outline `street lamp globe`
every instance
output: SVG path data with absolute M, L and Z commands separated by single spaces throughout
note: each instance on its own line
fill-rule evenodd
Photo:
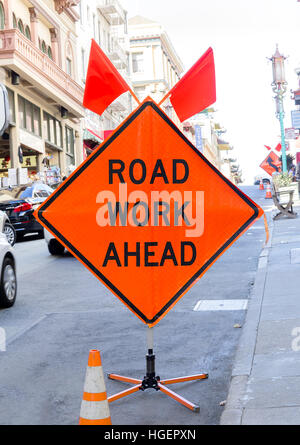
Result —
M 278 46 L 277 44 L 275 53 L 271 58 L 273 70 L 273 84 L 276 85 L 280 85 L 285 84 L 287 83 L 285 77 L 285 69 L 284 62 L 287 58 L 279 52 Z

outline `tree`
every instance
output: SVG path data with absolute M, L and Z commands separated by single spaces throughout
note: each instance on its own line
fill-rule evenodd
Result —
M 292 167 L 294 163 L 295 157 L 296 156 L 290 155 L 292 154 L 287 154 L 287 166 L 288 172 Z M 282 155 L 280 158 L 281 164 L 282 162 Z

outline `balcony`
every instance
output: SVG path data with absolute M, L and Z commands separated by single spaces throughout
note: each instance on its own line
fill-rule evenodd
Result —
M 125 23 L 126 19 L 126 14 L 124 10 L 120 4 L 117 0 L 104 0 L 103 5 L 99 6 L 99 9 L 102 14 L 109 23 L 114 26 L 115 25 L 120 25 Z
M 124 69 L 126 68 L 128 63 L 125 51 L 123 49 L 119 44 L 117 40 L 113 39 L 112 43 L 112 47 L 108 55 L 110 59 L 114 64 L 117 69 Z
M 67 74 L 53 61 L 45 54 L 41 51 L 17 29 L 0 30 L 0 66 L 11 69 L 16 72 L 25 80 L 28 87 L 36 91 L 37 93 L 46 97 L 49 103 L 60 105 L 64 107 L 75 117 L 80 118 L 84 116 L 84 110 L 82 105 L 84 89 Z
M 217 139 L 218 149 L 221 151 L 228 151 L 233 150 L 233 147 L 230 146 L 229 143 L 228 143 L 224 141 L 219 138 Z

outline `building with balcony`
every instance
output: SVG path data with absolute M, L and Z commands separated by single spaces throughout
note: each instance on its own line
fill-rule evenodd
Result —
M 84 91 L 77 75 L 76 22 L 80 18 L 74 8 L 79 0 L 0 0 L 0 80 L 7 88 L 10 106 L 10 125 L 0 140 L 0 178 L 3 186 L 21 177 L 24 183 L 24 169 L 20 175 L 21 170 L 26 168 L 30 178 L 40 178 L 49 182 L 69 174 L 82 160 L 81 119 L 85 116 L 82 104 Z M 8 179 L 11 169 L 14 174 Z
M 222 155 L 221 153 L 225 148 L 220 145 L 221 141 L 218 137 L 225 132 L 218 123 L 215 123 L 214 116 L 214 109 L 212 108 L 204 111 L 194 116 L 187 121 L 183 123 L 183 132 L 188 139 L 195 145 L 214 166 L 220 170 L 222 169 Z M 231 149 L 228 144 L 226 149 L 230 150 Z
M 92 38 L 95 40 L 114 65 L 119 71 L 129 85 L 131 85 L 129 69 L 129 40 L 127 30 L 127 13 L 117 0 L 81 0 L 76 9 L 80 18 L 76 25 L 77 35 L 77 59 L 79 64 L 80 84 L 84 88 L 86 76 L 91 43 Z M 99 143 L 104 139 L 106 132 L 114 129 L 125 119 L 132 109 L 132 98 L 129 93 L 125 93 L 110 105 L 101 117 L 86 109 L 83 132 L 84 136 L 84 157 L 88 156 Z
M 178 81 L 183 71 L 183 65 L 173 46 L 171 41 L 163 27 L 158 23 L 140 16 L 136 16 L 128 20 L 130 41 L 130 60 L 133 86 L 136 96 L 142 101 L 145 97 L 150 96 L 158 103 L 170 90 Z M 168 99 L 163 106 L 169 117 L 179 124 L 179 121 Z

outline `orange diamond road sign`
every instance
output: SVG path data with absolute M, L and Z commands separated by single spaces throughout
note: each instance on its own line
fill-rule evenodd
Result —
M 274 172 L 280 172 L 281 170 L 281 162 L 279 157 L 276 153 L 272 152 L 270 152 L 270 153 L 260 166 L 263 170 L 265 170 L 271 177 Z
M 42 205 L 36 213 L 37 220 L 47 229 L 122 301 L 133 313 L 150 326 L 157 324 L 188 290 L 224 252 L 264 211 L 226 178 L 202 155 L 153 101 L 148 98 Z

